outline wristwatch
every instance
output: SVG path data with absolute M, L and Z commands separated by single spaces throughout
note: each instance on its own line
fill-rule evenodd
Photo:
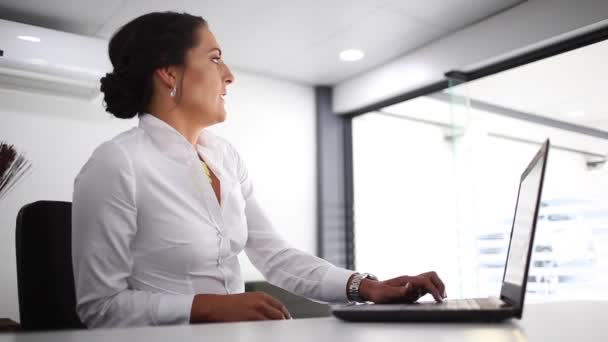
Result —
M 364 279 L 378 280 L 378 278 L 372 274 L 368 273 L 355 273 L 352 277 L 351 283 L 348 288 L 348 292 L 347 294 L 350 301 L 357 302 L 366 302 L 361 296 L 359 291 L 361 282 Z

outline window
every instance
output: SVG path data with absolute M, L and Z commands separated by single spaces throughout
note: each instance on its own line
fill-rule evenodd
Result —
M 608 42 L 601 42 L 556 56 L 359 116 L 352 121 L 355 230 L 355 258 L 357 270 L 376 272 L 380 278 L 436 270 L 447 284 L 451 298 L 499 295 L 520 175 L 544 139 L 550 137 L 552 142 L 528 283 L 527 299 L 531 301 L 608 298 L 604 290 L 608 285 L 608 166 L 604 166 L 608 145 L 608 107 L 604 103 L 603 84 L 608 75 L 600 56 L 608 56 Z

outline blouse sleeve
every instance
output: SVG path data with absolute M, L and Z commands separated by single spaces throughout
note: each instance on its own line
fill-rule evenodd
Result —
M 341 268 L 335 266 L 325 260 L 292 247 L 277 233 L 256 199 L 252 183 L 244 163 L 236 150 L 231 147 L 236 161 L 238 175 L 246 205 L 245 210 L 248 228 L 248 239 L 244 250 L 252 263 L 270 283 L 296 294 L 323 302 L 340 303 L 348 302 L 347 293 L 347 282 L 354 271 Z
M 192 302 L 195 295 L 178 295 L 129 289 L 128 280 L 132 272 L 133 262 L 130 245 L 137 231 L 136 191 L 133 167 L 126 153 L 116 143 L 109 141 L 98 147 L 77 176 L 74 183 L 72 215 L 72 257 L 76 294 L 76 311 L 81 320 L 88 328 L 174 324 L 189 324 Z

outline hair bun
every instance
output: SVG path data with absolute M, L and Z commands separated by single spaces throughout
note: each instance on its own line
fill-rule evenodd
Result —
M 201 16 L 194 16 L 186 13 L 166 12 L 152 12 L 138 17 L 123 25 L 111 38 L 108 45 L 108 55 L 114 71 L 107 74 L 100 79 L 100 89 L 104 94 L 105 110 L 116 117 L 125 119 L 132 118 L 136 115 L 147 111 L 155 91 L 154 78 L 154 71 L 159 68 L 174 65 L 185 65 L 187 51 L 198 45 L 200 40 L 197 29 L 207 26 L 207 22 Z
M 141 105 L 141 101 L 142 91 L 137 87 L 141 87 L 141 82 L 135 82 L 128 74 L 128 72 L 115 72 L 108 73 L 100 79 L 100 89 L 104 94 L 104 100 L 106 107 L 106 111 L 113 114 L 117 118 L 127 119 L 132 118 L 142 110 Z

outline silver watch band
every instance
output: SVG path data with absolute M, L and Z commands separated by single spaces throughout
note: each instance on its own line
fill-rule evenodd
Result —
M 355 273 L 352 277 L 351 283 L 348 288 L 348 292 L 347 294 L 350 301 L 357 302 L 366 302 L 361 296 L 359 291 L 362 280 L 368 278 L 374 280 L 378 280 L 373 274 L 367 273 Z

